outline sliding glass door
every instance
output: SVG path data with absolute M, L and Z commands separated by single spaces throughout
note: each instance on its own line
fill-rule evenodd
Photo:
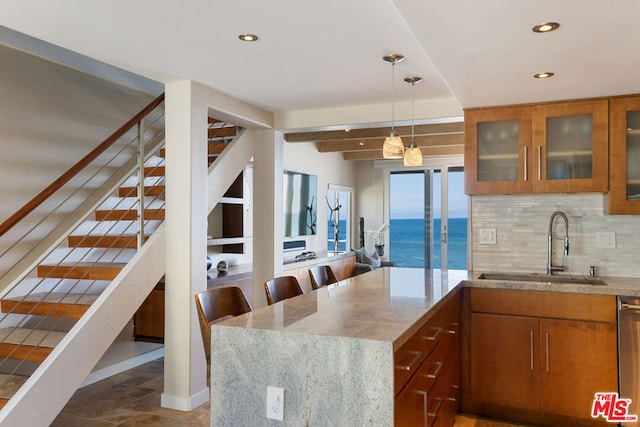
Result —
M 464 193 L 464 179 L 462 167 L 442 167 L 420 170 L 390 172 L 389 189 L 390 204 L 389 208 L 390 228 L 389 257 L 400 267 L 455 269 L 467 269 L 467 197 Z

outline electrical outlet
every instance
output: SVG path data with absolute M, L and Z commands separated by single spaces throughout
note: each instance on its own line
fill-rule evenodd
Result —
M 496 244 L 496 229 L 494 228 L 484 228 L 479 230 L 480 232 L 480 244 L 483 245 L 492 244 Z
M 596 247 L 605 249 L 610 248 L 616 248 L 616 239 L 615 232 L 596 232 Z
M 284 411 L 283 412 L 284 402 L 284 389 L 279 387 L 268 386 L 267 389 L 266 415 L 267 419 L 272 419 L 276 420 L 283 421 L 283 417 Z

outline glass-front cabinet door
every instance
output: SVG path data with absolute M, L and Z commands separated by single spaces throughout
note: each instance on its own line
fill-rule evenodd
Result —
M 611 99 L 610 106 L 610 189 L 608 196 L 608 214 L 640 214 L 640 96 Z
M 501 194 L 524 193 L 531 191 L 531 120 L 532 110 L 530 106 L 470 110 L 465 110 L 465 151 L 464 155 L 465 181 L 465 193 L 470 194 Z
M 535 176 L 533 187 L 533 192 L 606 192 L 608 188 L 608 100 L 597 100 L 538 105 L 533 107 L 532 123 Z

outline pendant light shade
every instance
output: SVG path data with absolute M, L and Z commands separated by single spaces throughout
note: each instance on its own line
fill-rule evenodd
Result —
M 414 76 L 412 77 L 408 77 L 403 80 L 408 83 L 412 84 L 412 100 L 411 117 L 412 123 L 411 142 L 404 154 L 404 166 L 423 166 L 423 158 L 422 153 L 420 149 L 415 142 L 414 137 L 414 95 L 413 86 L 417 83 L 421 82 L 423 78 Z
M 400 159 L 404 157 L 404 147 L 401 139 L 395 130 L 394 109 L 395 111 L 394 82 L 395 73 L 394 72 L 395 64 L 405 59 L 402 55 L 394 54 L 392 55 L 383 56 L 383 60 L 392 63 L 392 126 L 390 134 L 385 140 L 383 144 L 383 158 L 388 159 Z
M 404 147 L 401 139 L 394 130 L 391 135 L 385 138 L 383 145 L 383 158 L 388 159 L 399 159 L 403 158 L 404 152 Z

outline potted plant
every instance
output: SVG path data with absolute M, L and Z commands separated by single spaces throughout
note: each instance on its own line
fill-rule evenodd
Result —
M 389 225 L 387 223 L 383 223 L 377 230 L 369 230 L 365 233 L 374 237 L 374 243 L 375 249 L 379 256 L 384 256 L 384 232 L 389 229 Z

